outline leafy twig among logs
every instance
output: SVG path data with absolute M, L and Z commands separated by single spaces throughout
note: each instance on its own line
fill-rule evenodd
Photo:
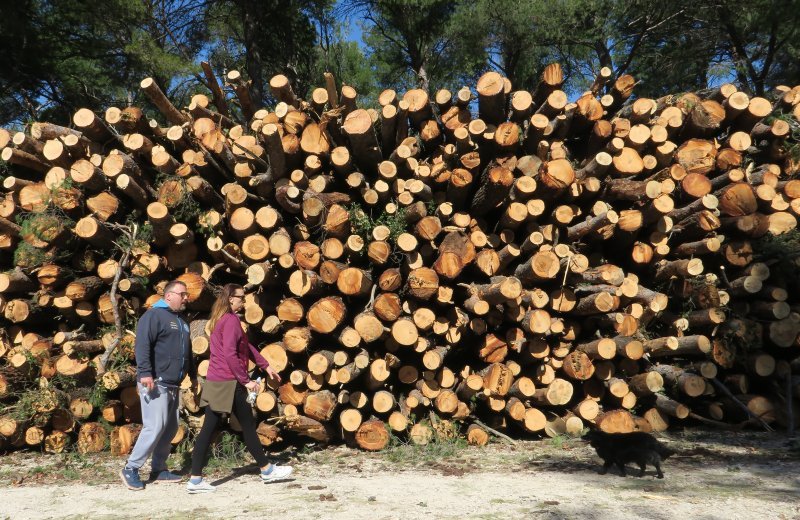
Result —
M 662 430 L 674 422 L 795 427 L 800 389 L 800 304 L 796 272 L 800 246 L 795 230 L 800 209 L 799 87 L 778 87 L 767 97 L 753 97 L 729 84 L 706 97 L 694 93 L 631 101 L 635 78 L 602 72 L 590 91 L 569 103 L 558 64 L 548 66 L 534 92 L 518 91 L 497 72 L 487 72 L 472 90 L 382 92 L 379 109 L 359 105 L 356 90 L 345 84 L 339 91 L 331 74 L 306 102 L 295 94 L 285 75 L 269 81 L 277 105 L 257 108 L 239 71 L 227 73 L 227 94 L 204 63 L 211 96 L 196 94 L 187 108 L 175 106 L 151 77 L 140 86 L 159 112 L 110 106 L 102 116 L 81 108 L 69 127 L 38 121 L 21 133 L 0 129 L 0 154 L 6 171 L 0 208 L 0 297 L 0 450 L 29 447 L 56 453 L 73 444 L 82 452 L 128 453 L 141 427 L 132 346 L 136 317 L 157 300 L 166 281 L 176 277 L 187 283 L 193 350 L 201 377 L 207 371 L 209 350 L 207 316 L 215 287 L 231 280 L 247 287 L 243 323 L 270 363 L 285 376 L 283 385 L 265 387 L 254 405 L 265 446 L 299 436 L 325 443 L 341 440 L 371 450 L 386 447 L 390 432 L 422 444 L 464 422 L 468 442 L 482 445 L 495 436 L 578 434 L 590 424 L 607 431 Z M 174 443 L 201 425 L 201 408 L 187 381 L 183 391 L 184 421 Z

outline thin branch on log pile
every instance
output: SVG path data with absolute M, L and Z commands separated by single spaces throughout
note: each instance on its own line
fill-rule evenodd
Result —
M 377 285 L 373 285 L 370 298 L 367 304 L 362 312 L 364 312 L 368 311 L 372 309 L 374 304 L 376 294 Z
M 771 432 L 775 430 L 767 424 L 762 418 L 757 416 L 722 383 L 716 378 L 709 379 L 719 391 L 720 390 L 733 400 L 734 402 L 752 418 L 758 422 L 766 431 Z
M 234 257 L 228 252 L 223 249 L 219 251 L 224 255 L 222 256 L 224 256 L 231 260 L 231 262 L 235 263 L 238 268 L 242 269 L 247 269 L 247 264 L 239 259 L 238 259 Z
M 232 174 L 229 170 L 218 163 L 214 158 L 211 153 L 199 140 L 195 139 L 195 143 L 199 148 L 205 152 L 205 158 L 218 172 L 229 180 L 234 180 L 234 176 Z
M 105 371 L 109 359 L 120 343 L 124 333 L 116 295 L 123 268 L 126 266 L 130 258 L 131 251 L 135 245 L 139 228 L 137 224 L 133 224 L 132 229 L 119 225 L 114 225 L 115 228 L 119 229 L 126 235 L 129 240 L 127 248 L 125 248 L 122 258 L 117 267 L 110 291 L 110 295 L 116 333 L 114 339 L 103 354 L 100 360 L 101 366 Z M 115 243 L 121 250 L 122 248 L 119 244 Z
M 231 141 L 232 145 L 242 151 L 251 159 L 264 168 L 269 168 L 269 164 L 265 161 L 250 151 L 239 144 L 235 141 Z
M 729 279 L 728 279 L 726 270 L 724 266 L 720 266 L 720 272 L 721 278 L 726 288 L 730 288 L 731 285 Z
M 512 445 L 516 446 L 518 444 L 512 438 L 506 435 L 499 431 L 488 426 L 484 423 L 473 416 L 469 416 L 473 423 L 483 428 L 494 435 L 506 441 Z
M 250 177 L 248 183 L 250 187 L 256 187 L 262 184 L 268 183 L 273 181 L 274 179 L 273 173 L 271 167 L 267 165 L 267 169 L 265 173 L 257 175 Z
M 209 282 L 215 272 L 226 265 L 225 263 L 219 263 L 215 265 L 209 270 L 208 277 Z
M 699 415 L 693 412 L 690 412 L 689 415 L 690 418 L 697 420 L 705 424 L 729 430 L 736 431 L 740 431 L 745 424 L 731 424 L 713 420 Z M 744 423 L 750 422 L 749 420 Z

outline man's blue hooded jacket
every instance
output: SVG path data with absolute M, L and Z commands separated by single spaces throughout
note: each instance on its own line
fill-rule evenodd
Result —
M 196 373 L 192 356 L 189 326 L 162 298 L 142 315 L 137 325 L 135 347 L 135 352 L 137 367 L 137 380 L 149 376 L 166 386 L 179 386 L 187 374 L 194 378 Z

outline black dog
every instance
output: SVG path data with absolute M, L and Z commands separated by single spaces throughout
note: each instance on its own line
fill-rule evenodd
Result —
M 644 475 L 646 465 L 653 465 L 656 469 L 658 479 L 664 478 L 660 465 L 661 462 L 675 453 L 661 443 L 651 435 L 644 432 L 622 433 L 607 433 L 597 430 L 592 430 L 582 437 L 588 441 L 600 457 L 605 461 L 600 474 L 605 474 L 612 465 L 616 464 L 620 471 L 621 476 L 626 476 L 625 463 L 636 463 L 641 469 L 640 477 Z

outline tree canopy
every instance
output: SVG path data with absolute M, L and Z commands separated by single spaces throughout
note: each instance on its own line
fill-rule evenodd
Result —
M 338 0 L 0 0 L 0 34 L 4 35 L 0 57 L 0 125 L 23 126 L 27 121 L 46 119 L 68 123 L 70 114 L 82 106 L 100 110 L 112 105 L 125 106 L 141 97 L 138 81 L 151 75 L 177 103 L 188 103 L 188 96 L 205 89 L 199 62 L 208 61 L 220 78 L 232 68 L 241 71 L 251 82 L 251 92 L 257 104 L 272 104 L 267 81 L 275 74 L 285 73 L 301 96 L 322 83 L 322 72 L 333 72 L 337 82 L 355 86 L 361 99 L 373 99 L 382 88 L 455 88 L 472 81 L 485 70 L 498 70 L 518 89 L 533 89 L 545 64 L 560 61 L 567 75 L 567 91 L 576 95 L 586 89 L 602 66 L 611 68 L 615 75 L 631 73 L 639 83 L 637 94 L 653 96 L 733 82 L 746 91 L 759 95 L 773 84 L 800 84 L 800 0 L 571 0 Z

